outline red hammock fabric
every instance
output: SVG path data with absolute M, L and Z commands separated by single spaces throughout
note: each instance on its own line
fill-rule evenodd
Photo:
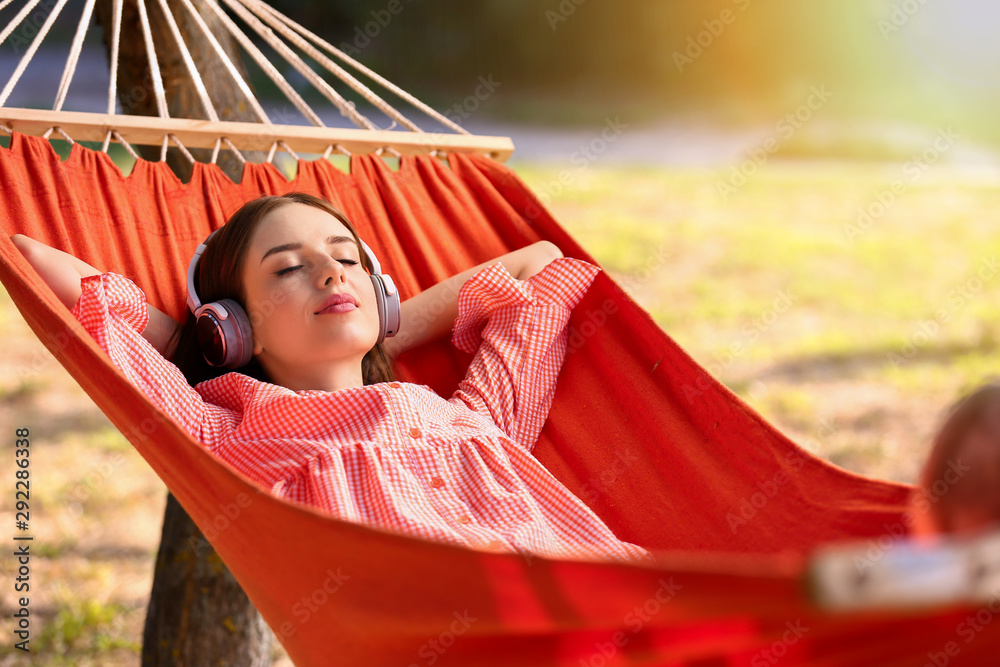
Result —
M 602 271 L 570 319 L 570 346 L 550 417 L 533 453 L 622 538 L 658 552 L 660 567 L 574 562 L 482 553 L 369 529 L 273 498 L 205 451 L 133 389 L 19 254 L 7 235 L 20 232 L 135 280 L 153 304 L 178 319 L 184 314 L 183 271 L 195 246 L 247 199 L 294 190 L 320 194 L 345 210 L 407 298 L 454 273 L 540 239 L 553 240 L 566 255 L 597 263 L 555 221 L 509 169 L 481 156 L 452 154 L 446 166 L 433 157 L 403 157 L 398 173 L 373 156 L 354 156 L 348 176 L 324 161 L 302 162 L 290 183 L 272 165 L 248 165 L 242 183 L 234 184 L 213 166 L 199 164 L 185 186 L 162 164 L 140 161 L 127 179 L 106 155 L 76 145 L 62 164 L 46 140 L 14 134 L 9 150 L 0 149 L 0 189 L 5 233 L 0 241 L 0 278 L 32 328 L 158 473 L 216 548 L 298 665 L 693 665 L 989 665 L 1000 651 L 1000 607 L 934 609 L 911 613 L 827 614 L 808 604 L 800 583 L 806 555 L 821 542 L 893 535 L 901 527 L 908 487 L 865 478 L 829 465 L 789 441 L 694 362 Z M 443 339 L 399 359 L 400 377 L 450 396 L 472 358 Z

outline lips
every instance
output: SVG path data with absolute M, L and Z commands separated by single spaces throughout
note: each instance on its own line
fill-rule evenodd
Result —
M 336 293 L 327 298 L 322 304 L 316 314 L 339 312 L 345 312 L 357 308 L 357 301 L 352 295 L 345 293 Z

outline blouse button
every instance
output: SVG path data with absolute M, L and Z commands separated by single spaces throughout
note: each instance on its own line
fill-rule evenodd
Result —
M 442 479 L 438 477 L 433 477 L 430 482 L 430 485 L 435 488 L 441 488 L 444 484 Z
M 412 427 L 409 432 L 409 435 L 414 438 L 420 438 L 421 436 L 421 431 L 420 429 L 416 427 Z
M 499 540 L 493 540 L 486 544 L 486 548 L 492 550 L 497 550 L 502 549 L 505 545 L 505 543 Z
M 457 519 L 458 523 L 466 524 L 470 522 L 471 520 L 469 516 L 464 514 L 461 514 Z
M 400 387 L 400 383 L 396 382 L 390 382 L 388 386 L 393 389 L 397 389 Z

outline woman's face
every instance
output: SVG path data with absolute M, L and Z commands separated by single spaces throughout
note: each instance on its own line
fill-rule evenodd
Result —
M 377 342 L 379 321 L 374 289 L 369 274 L 361 263 L 360 250 L 346 226 L 324 210 L 300 203 L 288 203 L 269 213 L 260 223 L 252 238 L 243 269 L 246 307 L 252 326 L 255 355 L 272 377 L 315 374 L 320 365 L 336 363 L 357 364 Z M 344 294 L 356 305 L 323 310 L 325 302 L 335 294 Z

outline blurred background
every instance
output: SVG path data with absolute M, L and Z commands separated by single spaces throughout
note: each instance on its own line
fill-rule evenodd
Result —
M 1000 372 L 1000 249 L 995 220 L 1000 197 L 1000 128 L 994 119 L 1000 84 L 1000 5 L 983 0 L 768 0 L 614 0 L 398 0 L 302 2 L 280 0 L 276 7 L 474 133 L 512 136 L 516 150 L 509 163 L 563 225 L 667 332 L 741 398 L 811 452 L 859 474 L 913 482 L 944 409 L 964 391 Z M 27 424 L 45 437 L 37 459 L 41 578 L 53 584 L 41 590 L 38 664 L 135 664 L 166 490 L 146 465 L 43 348 L 4 294 L 0 322 L 6 353 L 0 363 L 0 429 Z M 50 107 L 80 9 L 61 20 L 6 105 Z M 67 109 L 101 111 L 106 103 L 107 61 L 99 30 L 88 38 Z M 252 80 L 278 123 L 300 122 L 259 70 L 245 58 Z M 32 38 L 21 30 L 0 46 L 0 81 L 6 81 Z M 288 66 L 283 73 L 311 101 L 323 103 Z M 26 663 L 0 646 L 0 665 Z M 0 10 L 0 27 L 19 10 L 16 5 Z M 347 124 L 330 109 L 323 121 Z
M 771 125 L 804 102 L 810 86 L 825 86 L 832 96 L 815 124 L 783 144 L 780 154 L 871 158 L 906 157 L 906 138 L 929 126 L 959 125 L 970 151 L 977 145 L 996 146 L 1000 138 L 992 107 L 1000 89 L 1000 48 L 995 37 L 1000 26 L 1000 7 L 985 0 L 850 0 L 813 2 L 737 0 L 653 2 L 646 0 L 572 0 L 481 2 L 399 0 L 403 9 L 382 27 L 388 2 L 277 3 L 288 11 L 408 90 L 443 94 L 444 108 L 453 96 L 466 95 L 479 75 L 490 74 L 503 86 L 482 105 L 481 114 L 536 125 L 562 126 L 599 123 L 607 114 L 626 115 L 632 124 L 657 124 L 679 119 L 718 130 L 741 130 Z M 650 148 L 668 155 L 676 151 L 669 141 Z

